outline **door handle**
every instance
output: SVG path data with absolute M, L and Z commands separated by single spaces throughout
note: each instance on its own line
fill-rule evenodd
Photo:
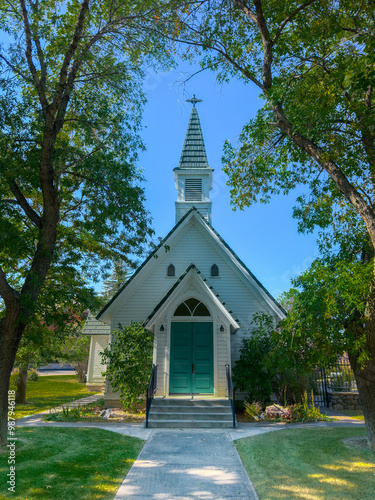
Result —
M 196 373 L 195 372 L 195 367 L 193 363 L 192 365 L 192 374 Z

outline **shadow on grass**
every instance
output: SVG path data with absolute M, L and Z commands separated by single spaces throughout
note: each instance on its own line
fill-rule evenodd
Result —
M 341 428 L 311 429 L 290 429 L 235 441 L 236 446 L 247 471 L 258 493 L 260 500 L 298 499 L 315 500 L 347 500 L 351 499 L 373 500 L 374 496 L 375 453 L 367 450 L 361 450 L 345 446 L 342 440 L 357 436 L 365 436 L 365 429 Z
M 98 429 L 42 428 L 16 428 L 16 493 L 8 492 L 4 480 L 0 484 L 0 498 L 11 498 L 15 500 L 49 500 L 53 498 L 59 500 L 81 499 L 86 500 L 101 500 L 112 499 L 127 473 L 136 459 L 145 442 L 134 437 L 123 436 L 107 431 Z M 8 457 L 8 451 L 3 449 L 0 453 L 0 476 L 4 479 L 9 472 Z

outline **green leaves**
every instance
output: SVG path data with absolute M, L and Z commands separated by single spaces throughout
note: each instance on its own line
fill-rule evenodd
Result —
M 143 177 L 137 164 L 139 151 L 144 148 L 140 136 L 142 109 L 145 100 L 142 85 L 145 64 L 166 68 L 173 64 L 166 50 L 169 43 L 165 35 L 174 16 L 170 9 L 172 5 L 164 2 L 84 2 L 73 0 L 64 3 L 64 7 L 54 0 L 40 2 L 18 1 L 12 9 L 8 2 L 0 1 L 0 29 L 7 33 L 9 39 L 0 49 L 0 262 L 8 282 L 17 294 L 26 289 L 34 295 L 33 299 L 27 299 L 28 311 L 40 292 L 40 284 L 45 282 L 54 289 L 57 302 L 79 303 L 92 291 L 86 283 L 100 279 L 101 273 L 116 259 L 121 259 L 130 266 L 134 264 L 132 256 L 140 255 L 152 234 L 150 217 L 144 207 Z M 154 29 L 156 12 L 163 30 Z
M 132 322 L 126 327 L 119 326 L 118 330 L 112 333 L 112 343 L 103 353 L 103 363 L 107 365 L 105 374 L 114 391 L 120 391 L 120 398 L 123 405 L 124 409 L 136 410 L 138 405 L 142 404 L 147 388 L 152 366 L 153 337 L 152 333 L 144 329 L 141 323 Z
M 202 48 L 205 66 L 212 64 L 220 82 L 233 75 L 255 85 L 261 90 L 265 103 L 254 119 L 244 126 L 236 144 L 225 143 L 223 159 L 224 171 L 228 174 L 232 206 L 242 209 L 256 202 L 267 203 L 274 194 L 289 194 L 295 187 L 300 189 L 293 215 L 299 220 L 299 231 L 308 232 L 319 229 L 319 246 L 323 257 L 294 282 L 298 290 L 293 290 L 288 299 L 293 305 L 281 329 L 277 354 L 309 366 L 319 363 L 329 363 L 346 349 L 360 365 L 375 354 L 373 340 L 373 263 L 375 239 L 375 156 L 374 29 L 372 1 L 315 1 L 307 2 L 262 0 L 246 2 L 212 2 L 202 8 L 202 23 L 197 15 L 188 33 Z
M 240 357 L 233 367 L 233 379 L 236 389 L 247 393 L 247 399 L 250 403 L 254 401 L 265 403 L 269 401 L 271 396 L 278 388 L 277 378 L 278 376 L 276 365 L 267 365 L 267 358 L 272 350 L 273 346 L 272 332 L 274 328 L 274 322 L 273 318 L 264 314 L 256 314 L 253 321 L 254 328 L 251 332 L 251 337 L 243 337 L 240 353 Z
M 328 365 L 333 362 L 345 351 L 355 355 L 360 364 L 365 362 L 368 358 L 365 333 L 366 311 L 373 273 L 373 262 L 350 261 L 332 257 L 314 261 L 310 269 L 293 281 L 296 288 L 284 295 L 283 301 L 288 302 L 288 317 L 281 323 L 280 338 L 281 345 L 284 341 L 290 348 L 290 352 L 300 352 L 308 366 L 323 365 Z

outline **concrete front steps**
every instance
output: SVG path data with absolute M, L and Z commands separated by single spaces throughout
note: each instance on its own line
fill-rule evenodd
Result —
M 228 399 L 211 398 L 209 399 L 196 399 L 176 397 L 177 398 L 157 398 L 153 399 L 149 415 L 148 424 L 148 428 L 233 428 L 233 420 L 230 402 Z

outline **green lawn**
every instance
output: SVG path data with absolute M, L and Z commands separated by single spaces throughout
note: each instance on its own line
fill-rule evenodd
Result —
M 348 448 L 341 440 L 347 438 L 366 435 L 364 429 L 342 427 L 319 429 L 315 428 L 303 429 L 291 429 L 279 431 L 234 441 L 241 458 L 261 500 L 297 499 L 312 500 L 373 500 L 375 488 L 375 453 L 364 449 Z
M 360 410 L 341 410 L 341 413 L 355 419 L 364 421 L 364 416 L 362 411 Z
M 60 376 L 43 376 L 39 377 L 38 381 L 28 381 L 27 386 L 27 405 L 16 405 L 16 418 L 41 412 L 60 405 L 90 395 L 95 394 L 95 392 L 88 392 L 84 384 L 79 384 L 75 375 L 62 375 Z
M 17 443 L 16 448 L 16 493 L 8 492 L 4 479 L 9 471 L 9 466 L 6 461 L 8 454 L 6 450 L 0 448 L 0 498 L 10 498 L 14 500 L 75 500 L 98 500 L 113 499 L 115 493 L 143 447 L 144 441 L 136 438 L 120 435 L 109 431 L 91 428 L 70 428 L 32 427 L 30 428 L 16 428 Z

